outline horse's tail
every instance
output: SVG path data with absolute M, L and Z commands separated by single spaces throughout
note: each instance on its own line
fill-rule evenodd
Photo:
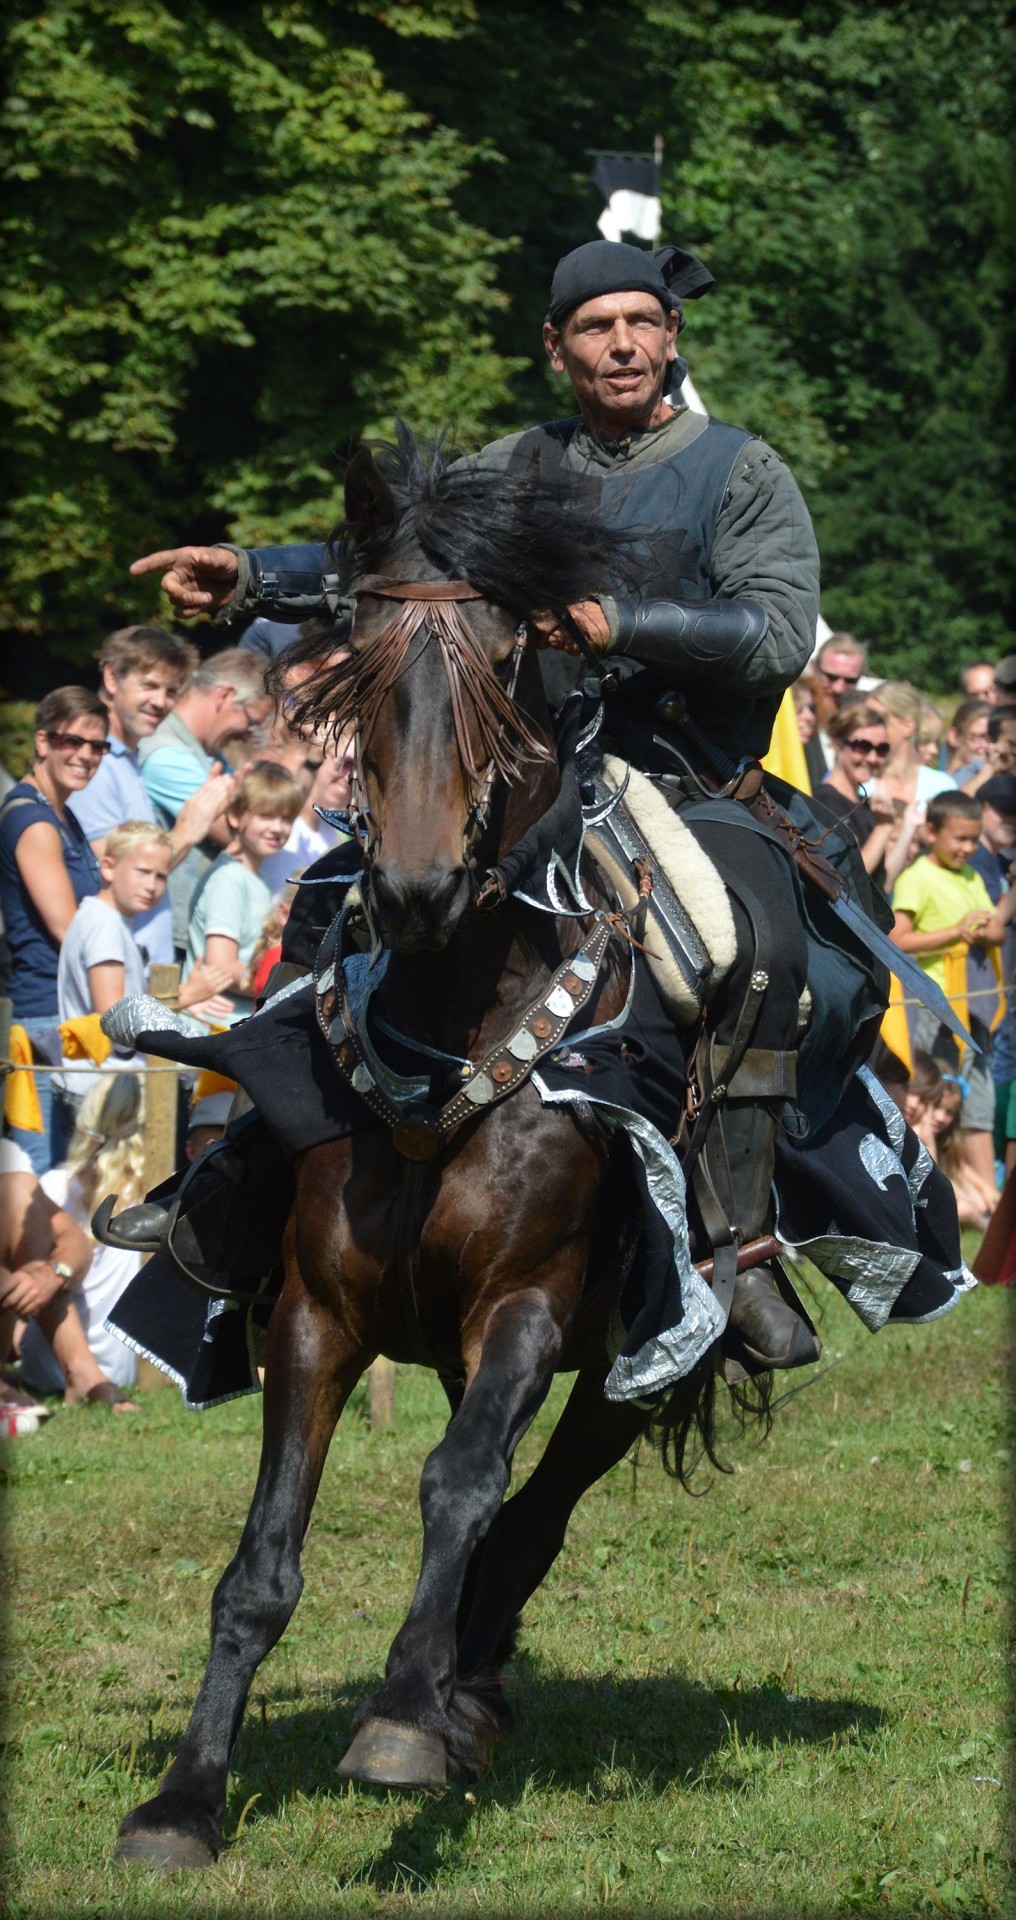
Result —
M 705 1458 L 720 1472 L 730 1473 L 733 1469 L 724 1462 L 717 1452 L 716 1419 L 717 1384 L 722 1385 L 741 1430 L 750 1425 L 760 1428 L 759 1439 L 765 1439 L 772 1427 L 773 1374 L 761 1373 L 742 1384 L 728 1385 L 717 1375 L 712 1354 L 705 1356 L 659 1408 L 650 1413 L 645 1432 L 660 1456 L 665 1470 L 691 1492 L 690 1479 Z

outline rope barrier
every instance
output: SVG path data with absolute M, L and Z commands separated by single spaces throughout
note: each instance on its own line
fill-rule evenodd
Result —
M 52 1074 L 96 1073 L 110 1071 L 141 1074 L 169 1073 L 182 1076 L 199 1072 L 198 1068 L 170 1063 L 157 1066 L 114 1061 L 110 1055 L 104 1062 L 86 1061 L 58 1065 L 25 1063 L 5 1063 L 7 1073 Z

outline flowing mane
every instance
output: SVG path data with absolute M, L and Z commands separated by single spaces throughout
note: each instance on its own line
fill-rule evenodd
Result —
M 484 461 L 483 454 L 464 459 L 448 448 L 445 439 L 421 441 L 399 420 L 394 443 L 371 444 L 369 451 L 385 488 L 383 509 L 365 523 L 340 522 L 329 542 L 343 590 L 353 593 L 360 578 L 380 574 L 396 579 L 467 580 L 488 601 L 507 610 L 520 622 L 535 610 L 562 607 L 625 583 L 631 538 L 604 525 L 597 482 L 570 475 L 550 479 L 532 468 L 517 472 Z M 390 652 L 384 659 L 338 661 L 288 698 L 288 709 L 295 725 L 339 733 L 396 678 L 401 664 Z M 287 653 L 281 655 L 272 678 L 277 692 L 285 685 Z M 491 701 L 502 722 L 508 717 L 504 695 Z M 490 670 L 491 688 L 500 692 Z
M 438 573 L 467 580 L 487 598 L 521 618 L 536 608 L 561 606 L 604 589 L 609 578 L 626 572 L 623 555 L 630 542 L 604 529 L 597 482 L 577 476 L 541 477 L 534 462 L 529 471 L 513 470 L 486 460 L 483 453 L 465 458 L 449 448 L 444 435 L 433 441 L 420 440 L 399 420 L 394 443 L 372 443 L 369 449 L 391 492 L 397 517 L 367 532 L 341 522 L 330 537 L 341 575 L 351 588 L 357 574 L 425 556 Z

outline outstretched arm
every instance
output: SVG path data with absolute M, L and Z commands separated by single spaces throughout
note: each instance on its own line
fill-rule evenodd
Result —
M 223 543 L 208 547 L 182 547 L 150 554 L 134 562 L 130 570 L 133 576 L 166 568 L 161 583 L 176 610 L 184 619 L 207 613 L 228 618 L 241 614 L 266 613 L 276 621 L 298 623 L 313 615 L 335 615 L 342 603 L 328 549 L 319 544 L 300 544 L 282 547 L 243 549 Z
M 184 618 L 217 611 L 231 599 L 237 585 L 239 569 L 236 550 L 225 547 L 186 546 L 142 556 L 131 564 L 130 573 L 135 577 L 165 568 L 161 584 L 178 614 Z

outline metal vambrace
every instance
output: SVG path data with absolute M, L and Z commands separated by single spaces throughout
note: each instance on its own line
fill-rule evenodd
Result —
M 626 655 L 668 674 L 677 674 L 683 686 L 706 682 L 715 686 L 718 668 L 727 679 L 748 663 L 768 632 L 768 616 L 761 604 L 748 600 L 720 600 L 693 607 L 670 600 L 618 601 L 618 633 L 609 650 L 610 656 Z

